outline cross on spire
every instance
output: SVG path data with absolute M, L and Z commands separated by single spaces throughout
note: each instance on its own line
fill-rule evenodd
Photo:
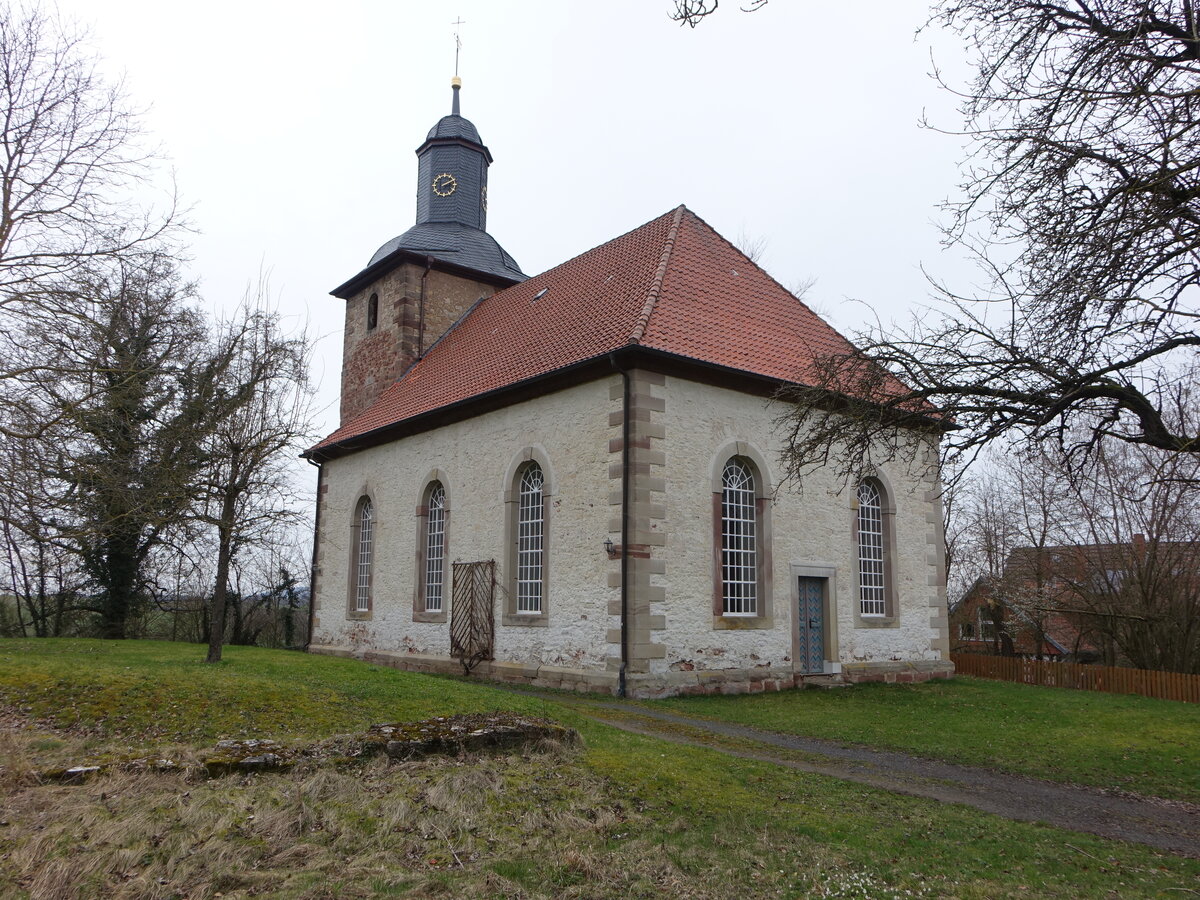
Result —
M 460 26 L 466 22 L 459 17 L 451 24 L 455 26 L 455 42 L 456 46 L 455 59 L 455 77 L 458 77 L 459 55 L 461 47 Z

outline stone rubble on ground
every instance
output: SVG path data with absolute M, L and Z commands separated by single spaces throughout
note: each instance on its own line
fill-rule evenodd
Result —
M 340 751 L 333 756 L 328 753 L 330 742 L 323 742 L 300 748 L 289 748 L 271 739 L 227 739 L 219 741 L 211 751 L 201 754 L 200 760 L 208 777 L 283 771 L 291 768 L 301 759 L 330 759 L 345 762 L 382 753 L 393 759 L 410 760 L 435 755 L 458 755 L 482 752 L 505 752 L 537 747 L 546 741 L 563 746 L 577 746 L 581 739 L 576 731 L 545 719 L 505 713 L 487 713 L 437 717 L 417 722 L 375 724 L 362 735 L 348 739 L 332 739 Z M 110 762 L 43 770 L 39 774 L 42 781 L 69 784 L 79 784 L 95 776 L 114 771 L 183 771 L 186 767 L 174 760 L 157 757 L 140 757 Z

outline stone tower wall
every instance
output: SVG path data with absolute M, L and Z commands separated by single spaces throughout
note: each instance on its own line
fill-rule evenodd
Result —
M 344 424 L 363 412 L 478 300 L 495 292 L 494 286 L 430 269 L 427 275 L 424 266 L 406 262 L 348 298 L 346 305 L 341 389 L 340 422 Z M 371 294 L 378 295 L 378 320 L 374 329 L 368 329 L 368 309 Z M 422 335 L 422 279 L 425 275 L 424 326 Z

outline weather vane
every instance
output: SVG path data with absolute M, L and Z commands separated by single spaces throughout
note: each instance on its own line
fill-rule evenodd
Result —
M 461 40 L 459 32 L 459 26 L 466 23 L 459 17 L 451 24 L 455 26 L 455 41 L 456 45 L 455 60 L 455 77 L 458 77 L 459 57 L 459 53 L 461 49 Z

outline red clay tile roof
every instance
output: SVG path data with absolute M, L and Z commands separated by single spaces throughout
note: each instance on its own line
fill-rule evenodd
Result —
M 632 344 L 789 383 L 814 384 L 816 356 L 852 351 L 848 341 L 687 208 L 682 206 L 632 231 L 480 302 L 370 407 L 317 445 L 317 450 L 458 402 L 598 357 Z

